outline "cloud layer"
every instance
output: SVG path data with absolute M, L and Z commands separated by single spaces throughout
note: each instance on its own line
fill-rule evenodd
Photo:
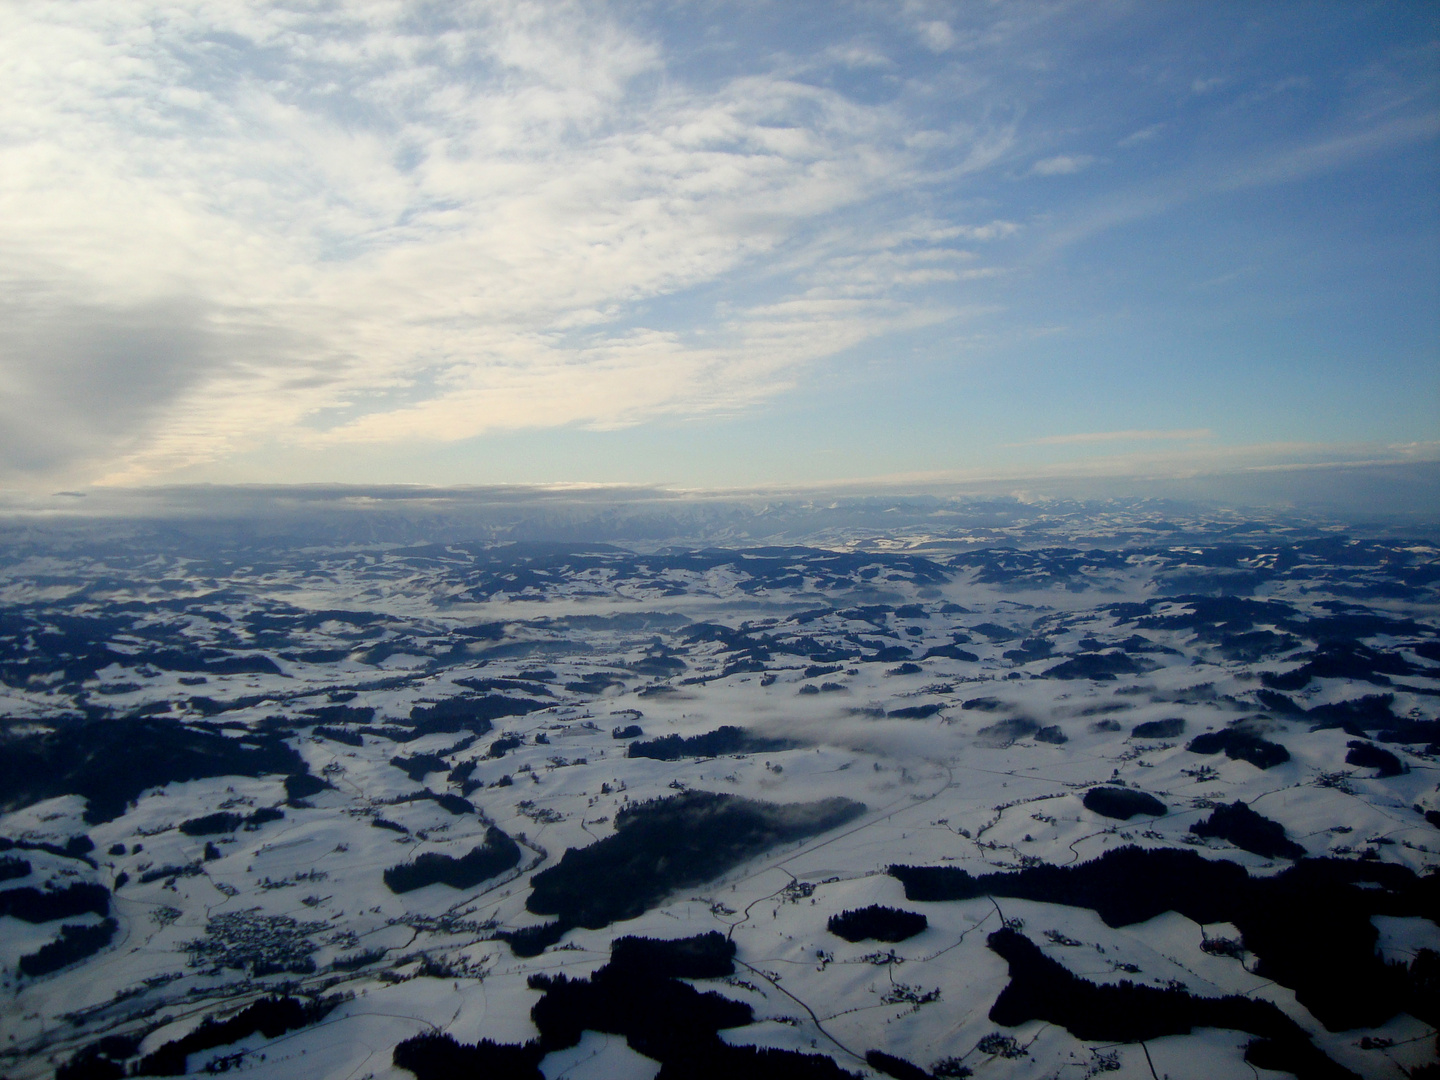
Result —
M 8 474 L 137 482 L 267 447 L 278 453 L 460 441 L 490 432 L 571 425 L 607 430 L 663 417 L 729 416 L 818 378 L 832 358 L 1002 309 L 994 283 L 1025 271 L 1024 251 L 1049 252 L 1194 196 L 1182 172 L 1060 208 L 1013 197 L 1027 182 L 1054 193 L 1107 172 L 1114 154 L 1163 143 L 1173 121 L 1132 115 L 1104 139 L 1031 115 L 1079 18 L 1103 30 L 1127 9 L 1034 3 L 989 13 L 920 1 L 892 10 L 840 6 L 833 18 L 804 7 L 792 33 L 767 5 L 652 7 L 520 0 L 434 5 L 387 0 L 295 5 L 227 0 L 38 0 L 0 9 L 0 447 Z M 1201 183 L 1212 189 L 1277 183 L 1405 140 L 1434 139 L 1435 115 L 1412 107 L 1282 145 Z M 1164 76 L 1206 102 L 1223 98 L 1231 83 L 1215 73 Z
M 69 3 L 6 8 L 0 31 L 9 74 L 0 257 L 9 299 L 7 361 L 21 373 L 8 385 L 3 438 L 34 449 L 8 458 L 22 469 L 119 454 L 118 475 L 133 477 L 274 438 L 301 443 L 463 438 L 497 428 L 574 423 L 615 426 L 664 413 L 738 409 L 789 384 L 804 365 L 889 330 L 943 318 L 946 311 L 899 296 L 896 287 L 975 269 L 952 237 L 902 221 L 883 235 L 839 235 L 835 217 L 910 182 L 928 139 L 884 104 L 863 104 L 778 66 L 697 89 L 667 64 L 658 44 L 597 5 L 524 3 L 423 6 L 376 2 L 294 9 L 260 3 Z M 741 267 L 774 285 L 682 320 L 645 317 L 644 304 L 723 280 Z M 929 133 L 929 141 L 994 155 L 1004 136 L 951 130 Z M 58 426 L 30 411 L 36 399 L 52 404 Z M 114 399 L 106 391 L 122 370 L 135 377 Z

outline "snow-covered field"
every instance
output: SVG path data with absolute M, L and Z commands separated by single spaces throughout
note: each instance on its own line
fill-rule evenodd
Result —
M 1436 891 L 1426 884 L 1440 849 L 1438 548 L 1413 540 L 1356 540 L 1262 525 L 1182 543 L 1130 537 L 1084 548 L 901 538 L 827 547 L 636 551 L 581 545 L 206 549 L 12 545 L 0 570 L 0 692 L 4 721 L 0 880 L 0 1073 L 16 1078 L 126 1066 L 269 995 L 324 1002 L 315 1019 L 270 1037 L 258 1030 L 187 1055 L 189 1072 L 230 1069 L 261 1077 L 412 1077 L 391 1060 L 397 1043 L 426 1032 L 519 1045 L 537 1037 L 534 976 L 592 977 L 623 935 L 673 940 L 718 931 L 735 945 L 733 974 L 688 982 L 751 1007 L 753 1022 L 720 1030 L 723 1042 L 823 1055 L 852 1075 L 908 1075 L 895 1058 L 940 1077 L 1279 1076 L 1244 1060 L 1259 1032 L 1201 1025 L 1186 1033 L 1098 1038 L 1049 1003 L 1018 1024 L 990 1016 L 1013 974 L 990 936 L 1008 925 L 1090 988 L 1128 984 L 1275 1004 L 1335 1066 L 1359 1076 L 1399 1076 L 1436 1058 Z M 1288 880 L 1299 851 L 1260 853 L 1190 828 L 1239 801 L 1344 880 L 1323 896 L 1351 897 L 1399 986 L 1396 1006 L 1353 1024 L 1339 1011 L 1317 1019 L 1260 928 L 1192 919 L 1170 906 L 1140 921 L 1109 920 L 1081 898 L 1050 902 L 986 887 L 963 899 L 912 898 L 891 866 L 960 868 L 972 876 L 1082 865 L 1118 848 L 1187 852 L 1244 867 L 1249 881 Z M 500 935 L 553 922 L 529 908 L 532 878 L 690 791 L 783 805 L 841 798 L 864 805 L 833 829 L 773 836 L 667 886 L 637 914 L 590 928 L 561 918 L 547 947 L 516 949 Z M 547 1043 L 538 1069 L 549 1079 L 654 1077 L 662 1066 L 619 1032 L 586 1028 L 575 1046 Z M 430 853 L 461 859 L 499 829 L 516 856 L 475 882 L 392 890 L 384 872 Z M 926 929 L 901 941 L 845 940 L 826 928 L 831 915 L 876 905 L 924 914 Z M 114 928 L 98 951 L 40 974 L 21 969 L 66 927 L 100 927 Z M 1165 811 L 1107 817 L 1094 790 L 1151 794 Z M 87 911 L 62 910 L 61 891 L 88 882 L 104 887 Z M 682 742 L 732 726 L 730 742 Z M 32 890 L 38 910 L 2 898 Z

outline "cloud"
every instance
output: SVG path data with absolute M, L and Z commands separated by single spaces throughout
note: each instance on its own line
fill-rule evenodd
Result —
M 73 462 L 116 453 L 187 388 L 239 360 L 244 348 L 243 335 L 230 334 L 214 324 L 210 314 L 186 299 L 164 299 L 113 308 L 80 304 L 61 298 L 46 300 L 33 296 L 24 304 L 12 295 L 0 307 L 0 354 L 5 361 L 0 381 L 0 458 L 22 471 L 56 470 Z
M 110 478 L 134 480 L 264 443 L 467 437 L 490 430 L 569 423 L 614 427 L 663 413 L 702 414 L 741 408 L 792 385 L 803 366 L 885 332 L 946 317 L 941 309 L 897 294 L 960 275 L 925 264 L 918 250 L 953 243 L 942 220 L 899 241 L 907 249 L 890 257 L 835 257 L 833 220 L 916 184 L 926 154 L 993 157 L 1005 143 L 985 124 L 924 136 L 889 105 L 860 102 L 777 69 L 743 72 L 701 89 L 671 71 L 656 41 L 592 4 L 462 3 L 442 9 L 384 3 L 292 8 L 201 0 L 180 4 L 96 3 L 8 8 L 0 18 L 0 58 L 11 71 L 0 119 L 11 136 L 0 150 L 0 305 L 31 313 L 9 355 L 8 438 L 35 450 L 6 460 L 20 471 L 107 460 Z M 769 301 L 712 308 L 676 326 L 646 315 L 646 305 L 782 266 Z M 76 370 L 124 371 L 140 393 L 91 425 L 85 395 L 44 374 L 51 346 Z M 50 411 L 64 422 L 27 430 L 25 417 Z M 45 344 L 46 327 L 96 327 Z M 970 240 L 1001 235 L 1008 225 L 974 226 Z M 878 56 L 855 45 L 842 54 L 855 64 Z
M 851 42 L 841 45 L 831 45 L 824 50 L 824 58 L 830 62 L 853 68 L 887 68 L 894 67 L 894 61 L 882 53 L 864 44 Z
M 1162 133 L 1168 125 L 1164 123 L 1155 123 L 1142 128 L 1119 140 L 1116 145 L 1121 148 L 1126 148 L 1152 140 Z
M 1018 223 L 998 219 L 983 225 L 963 225 L 953 227 L 949 234 L 975 241 L 984 242 L 1009 237 L 1020 231 L 1021 227 Z
M 1176 173 L 1150 184 L 1113 190 L 1050 231 L 1043 241 L 1042 250 L 1052 253 L 1110 229 L 1166 213 L 1176 207 L 1222 192 L 1232 192 L 1293 182 L 1346 167 L 1403 146 L 1440 137 L 1440 112 L 1432 111 L 1394 117 L 1379 124 L 1358 125 L 1338 133 L 1328 133 L 1254 151 L 1237 151 L 1215 163 Z
M 1090 155 L 1062 155 L 1041 160 L 1034 163 L 1029 171 L 1036 175 L 1046 176 L 1067 175 L 1076 173 L 1086 168 L 1095 162 L 1096 158 Z
M 956 36 L 952 28 L 947 22 L 939 20 L 922 21 L 917 27 L 917 31 L 924 45 L 933 52 L 940 53 L 949 49 L 956 43 Z
M 1440 475 L 1440 441 L 1402 443 L 1339 443 L 1283 442 L 1255 444 L 1194 444 L 1164 451 L 1158 449 L 982 467 L 855 478 L 847 483 L 833 480 L 826 487 L 834 490 L 906 485 L 913 490 L 938 490 L 948 485 L 1012 485 L 1023 481 L 1039 491 L 1043 480 L 1057 485 L 1043 489 L 1054 495 L 1067 495 L 1067 485 L 1086 479 L 1177 479 L 1212 476 L 1306 472 L 1321 475 L 1333 470 L 1383 468 L 1414 464 L 1432 478 Z M 1070 487 L 1068 495 L 1075 498 L 1080 488 Z
M 1044 437 L 1013 445 L 1057 445 L 1088 444 L 1123 441 L 1178 440 L 1207 439 L 1213 437 L 1213 432 L 1207 428 L 1195 429 L 1161 429 L 1151 430 L 1133 429 L 1117 431 L 1068 434 Z
M 1127 112 L 1110 54 L 1092 44 L 1131 25 L 1090 5 L 952 5 L 909 0 L 898 11 L 860 4 L 798 30 L 709 6 L 705 34 L 683 24 L 691 9 L 585 0 L 384 0 L 282 5 L 254 0 L 40 0 L 0 8 L 0 482 L 148 481 L 205 463 L 373 450 L 531 427 L 615 428 L 655 419 L 729 415 L 821 378 L 827 365 L 890 336 L 1006 310 L 1002 283 L 1084 236 L 1216 192 L 1285 182 L 1436 135 L 1413 75 L 1366 92 L 1379 103 L 1221 153 L 1178 154 L 1126 181 L 1124 154 L 1094 179 L 1112 187 L 1092 202 L 1092 184 L 1031 184 L 1017 203 L 1016 175 L 1066 176 L 1101 163 L 1090 154 L 1047 156 L 1060 138 L 1144 141 L 1174 101 L 1150 96 Z M 1107 130 L 1074 121 L 1072 91 L 1095 76 Z M 1214 99 L 1186 104 L 1201 117 Z

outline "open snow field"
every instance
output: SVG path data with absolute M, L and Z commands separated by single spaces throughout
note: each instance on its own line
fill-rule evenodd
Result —
M 1440 938 L 1433 874 L 1440 845 L 1438 549 L 1423 542 L 1343 539 L 1255 525 L 1227 537 L 1118 539 L 1085 548 L 1006 541 L 633 552 L 601 545 L 128 552 L 10 550 L 0 577 L 0 700 L 4 707 L 0 873 L 0 1071 L 14 1078 L 153 1072 L 164 1057 L 191 1073 L 229 1069 L 262 1078 L 442 1076 L 394 1064 L 397 1044 L 431 1032 L 465 1044 L 539 1042 L 533 1067 L 549 1080 L 707 1075 L 693 1057 L 636 1033 L 648 1020 L 579 1018 L 573 1038 L 539 1028 L 531 1013 L 563 976 L 603 984 L 616 938 L 680 939 L 717 932 L 735 948 L 726 974 L 680 980 L 750 1008 L 750 1022 L 704 1028 L 704 1040 L 782 1050 L 776 1075 L 1080 1077 L 1250 1077 L 1282 1074 L 1397 1077 L 1435 1060 Z M 1130 918 L 1046 867 L 1077 868 L 1125 848 L 1180 891 Z M 827 928 L 832 915 L 879 906 L 924 915 L 924 929 L 900 940 L 847 940 Z M 288 1027 L 199 1037 L 258 1001 L 287 997 L 310 1009 Z M 1245 1029 L 1185 1021 L 1196 1000 L 1236 997 L 1276 1007 Z M 1156 852 L 1241 867 L 1211 903 Z M 1032 984 L 1002 951 L 1018 939 L 1076 978 L 1062 1002 L 1053 968 Z M 1162 888 L 1115 872 L 1103 887 L 1119 897 Z

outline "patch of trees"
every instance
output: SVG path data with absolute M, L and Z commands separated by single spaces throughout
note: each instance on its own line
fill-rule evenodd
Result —
M 1377 736 L 1381 741 L 1391 743 L 1420 743 L 1427 744 L 1425 752 L 1433 754 L 1440 753 L 1440 750 L 1430 749 L 1440 744 L 1440 718 L 1428 721 L 1404 719 L 1398 722 L 1393 726 L 1380 731 Z
M 6 856 L 0 857 L 0 882 L 29 876 L 32 871 L 32 865 L 28 860 L 15 856 Z
M 435 754 L 419 754 L 407 756 L 397 755 L 391 758 L 389 763 L 402 771 L 414 782 L 422 782 L 428 773 L 449 770 L 449 764 L 442 758 Z
M 704 1046 L 718 1043 L 718 1030 L 751 1024 L 753 1017 L 751 1007 L 713 992 L 703 992 L 673 978 L 655 976 L 644 970 L 618 965 L 613 960 L 588 979 L 569 979 L 564 976 L 532 975 L 529 985 L 544 992 L 530 1013 L 547 1052 L 576 1045 L 585 1029 L 624 1035 L 631 1048 L 658 1061 L 685 1059 Z
M 1275 690 L 1290 691 L 1302 689 L 1314 678 L 1331 678 L 1363 681 L 1382 686 L 1391 684 L 1390 675 L 1426 675 L 1426 669 L 1411 663 L 1396 653 L 1382 652 L 1355 641 L 1333 640 L 1323 642 L 1312 652 L 1304 655 L 1306 662 L 1296 669 L 1286 673 L 1261 672 L 1261 681 L 1267 687 Z
M 553 698 L 554 694 L 542 683 L 547 679 L 555 679 L 555 672 L 522 672 L 522 679 L 499 678 L 459 678 L 454 680 L 455 684 L 484 693 L 499 690 L 516 690 L 528 694 Z
M 1284 694 L 1271 690 L 1263 689 L 1256 691 L 1256 697 L 1262 707 L 1277 714 L 1286 715 L 1303 716 L 1307 711 Z
M 508 716 L 520 716 L 545 707 L 544 703 L 528 699 L 495 694 L 482 697 L 455 697 L 427 706 L 418 705 L 412 708 L 409 715 L 409 726 L 413 728 L 416 735 L 468 731 L 481 736 L 489 732 L 495 719 Z
M 925 915 L 880 905 L 871 905 L 864 908 L 848 910 L 830 916 L 827 927 L 830 932 L 848 941 L 875 940 L 892 943 L 905 940 L 922 932 L 928 927 L 928 921 Z
M 1234 728 L 1227 728 L 1220 731 L 1203 733 L 1192 740 L 1186 747 L 1187 751 L 1199 754 L 1212 754 L 1222 752 L 1232 760 L 1243 760 L 1263 770 L 1282 764 L 1290 759 L 1289 751 L 1283 746 L 1265 739 L 1246 731 Z
M 275 808 L 260 808 L 248 815 L 222 811 L 187 820 L 180 824 L 179 830 L 187 836 L 204 836 L 233 832 L 243 825 L 248 829 L 257 828 L 266 822 L 283 819 L 284 812 Z
M 992 697 L 978 697 L 963 701 L 961 708 L 965 710 L 977 710 L 987 712 L 1003 711 L 1010 707 L 1005 701 Z
M 81 834 L 68 838 L 64 846 L 43 841 L 14 840 L 0 836 L 0 851 L 9 851 L 13 849 L 28 851 L 41 851 L 60 857 L 81 861 L 94 868 L 96 863 L 86 856 L 95 849 L 94 841 L 87 835 Z
M 688 737 L 672 735 L 629 744 L 626 757 L 668 761 L 691 757 L 713 757 L 729 754 L 775 752 L 792 748 L 798 744 L 790 740 L 759 737 L 738 726 L 727 725 L 710 732 Z
M 451 1080 L 455 1077 L 474 1076 L 494 1080 L 544 1080 L 538 1064 L 546 1051 L 536 1041 L 524 1044 L 498 1044 L 486 1039 L 477 1044 L 460 1044 L 448 1035 L 425 1034 L 413 1037 L 395 1047 L 394 1064 L 414 1073 L 418 1080 Z M 842 1070 L 828 1057 L 775 1049 L 729 1045 L 717 1039 L 703 1052 L 678 1061 L 664 1062 L 655 1080 L 730 1080 L 741 1075 L 749 1080 L 844 1080 L 855 1075 Z
M 546 1052 L 537 1040 L 522 1044 L 503 1044 L 485 1038 L 476 1044 L 461 1044 L 447 1034 L 425 1033 L 408 1039 L 396 1045 L 392 1057 L 393 1064 L 414 1074 L 418 1080 L 455 1080 L 462 1077 L 474 1077 L 489 1080 L 545 1080 L 539 1065 Z
M 606 672 L 599 671 L 587 673 L 576 680 L 564 684 L 565 689 L 573 693 L 589 695 L 599 695 L 612 686 L 624 686 L 625 675 L 617 672 Z
M 311 733 L 316 736 L 324 738 L 347 745 L 358 747 L 364 746 L 364 737 L 359 731 L 350 731 L 345 729 L 322 725 L 314 727 Z
M 1283 626 L 1304 621 L 1294 606 L 1278 601 L 1263 601 L 1234 597 L 1187 596 L 1159 598 L 1139 603 L 1123 603 L 1110 605 L 1108 609 L 1121 623 L 1130 622 L 1142 629 L 1188 630 L 1197 633 L 1203 640 L 1218 641 L 1225 635 L 1251 630 L 1258 624 Z M 1159 604 L 1170 604 L 1179 609 L 1160 615 L 1149 614 Z
M 231 812 L 218 812 L 187 820 L 180 824 L 179 830 L 186 835 L 193 836 L 211 835 L 232 832 L 239 828 L 244 819 L 243 815 Z
M 1347 743 L 1348 752 L 1345 759 L 1346 763 L 1364 768 L 1375 768 L 1377 778 L 1393 777 L 1408 772 L 1407 768 L 1394 753 L 1367 742 L 1355 740 Z
M 558 916 L 561 925 L 594 929 L 641 914 L 673 890 L 699 884 L 782 842 L 797 840 L 834 828 L 866 812 L 863 804 L 839 797 L 807 803 L 776 804 L 702 791 L 688 791 L 676 796 L 633 804 L 615 814 L 615 833 L 586 847 L 567 850 L 556 865 L 534 875 L 526 909 L 537 914 Z
M 1156 665 L 1152 662 L 1135 659 L 1123 651 L 1098 653 L 1085 653 L 1074 656 L 1044 671 L 1044 677 L 1063 679 L 1089 679 L 1099 681 L 1112 681 L 1121 675 L 1140 674 L 1154 669 Z
M 0 891 L 0 916 L 8 915 L 33 924 L 37 924 L 90 913 L 108 917 L 110 909 L 110 892 L 104 886 L 94 883 L 76 883 L 59 890 L 48 888 L 42 891 L 31 886 Z
M 202 866 L 197 862 L 187 864 L 166 864 L 141 873 L 139 880 L 143 885 L 159 880 L 170 879 L 168 883 L 173 884 L 175 879 L 183 877 L 199 876 L 204 872 Z
M 1019 648 L 1008 650 L 1002 653 L 1002 658 L 1019 663 L 1048 659 L 1053 655 L 1054 649 L 1053 641 L 1040 637 L 1026 638 L 1021 644 Z
M 866 1063 L 883 1075 L 892 1077 L 896 1080 L 931 1080 L 931 1074 L 923 1069 L 904 1059 L 873 1048 L 865 1054 Z M 969 1075 L 968 1069 L 964 1075 Z
M 389 805 L 397 805 L 425 801 L 432 801 L 452 815 L 459 816 L 476 813 L 475 806 L 465 798 L 452 793 L 438 794 L 428 789 L 394 797 L 385 802 Z
M 1103 642 L 1093 636 L 1087 636 L 1078 642 L 1081 652 L 1100 652 L 1110 648 L 1117 648 L 1128 653 L 1145 654 L 1181 655 L 1178 650 L 1161 645 L 1150 639 L 1137 634 L 1133 634 L 1122 641 Z
M 733 974 L 736 945 L 716 930 L 699 935 L 677 939 L 655 939 L 638 936 L 624 936 L 611 942 L 611 964 L 638 975 L 656 979 L 673 978 L 704 979 L 725 977 Z
M 68 681 L 77 684 L 112 663 L 135 667 L 151 664 L 171 670 L 217 672 L 252 671 L 279 672 L 267 658 L 258 655 L 232 656 L 220 649 L 198 648 L 178 634 L 171 639 L 177 647 L 150 647 L 133 654 L 115 652 L 105 641 L 117 633 L 137 630 L 147 639 L 162 636 L 174 627 L 136 627 L 130 618 L 118 613 L 143 609 L 129 604 L 110 604 L 110 615 L 78 616 L 57 612 L 46 605 L 32 614 L 13 615 L 7 619 L 8 641 L 0 637 L 0 669 L 4 669 L 7 682 L 23 684 L 27 676 L 40 672 L 62 672 Z M 190 602 L 161 603 L 142 605 L 149 610 L 198 610 L 227 623 L 229 618 Z
M 1179 717 L 1143 722 L 1136 725 L 1131 732 L 1132 737 L 1147 739 L 1163 739 L 1179 737 L 1185 730 L 1185 720 Z
M 1058 725 L 1048 725 L 1040 728 L 1035 734 L 1036 741 L 1050 744 L 1059 745 L 1068 742 L 1068 737 Z
M 1144 986 L 1125 981 L 1100 986 L 1074 975 L 1018 931 L 1006 928 L 988 935 L 987 946 L 1008 962 L 1010 980 L 989 1011 L 990 1020 L 1012 1027 L 1035 1019 L 1058 1024 L 1080 1039 L 1095 1042 L 1137 1042 L 1168 1035 L 1187 1034 L 1195 1027 L 1212 1027 L 1244 1031 L 1261 1037 L 1266 1067 L 1295 1073 L 1301 1080 L 1359 1080 L 1315 1048 L 1303 1030 L 1271 1002 L 1253 1000 L 1242 995 L 1213 998 L 1197 997 L 1182 989 Z M 1256 1063 L 1247 1050 L 1246 1060 Z
M 924 653 L 920 659 L 945 658 L 968 662 L 978 662 L 979 658 L 977 654 L 961 648 L 959 644 L 948 644 L 940 646 L 933 646 Z
M 637 724 L 617 726 L 613 728 L 611 734 L 613 739 L 622 740 L 638 738 L 643 737 L 644 733 L 643 729 Z
M 835 612 L 838 617 L 847 621 L 855 621 L 868 623 L 880 630 L 885 630 L 888 626 L 889 617 L 893 610 L 890 606 L 882 604 L 870 604 L 839 610 Z
M 1339 727 L 1352 734 L 1363 735 L 1368 730 L 1379 730 L 1388 729 L 1403 723 L 1402 719 L 1393 713 L 1394 694 L 1368 694 L 1356 699 L 1321 704 L 1305 712 L 1306 716 L 1314 721 L 1316 729 Z M 1273 697 L 1284 697 L 1278 693 Z
M 178 649 L 158 649 L 126 657 L 120 662 L 135 666 L 147 664 L 169 671 L 184 672 L 200 672 L 208 674 L 283 674 L 277 665 L 267 656 L 257 653 L 243 655 L 229 654 L 217 649 L 190 650 Z
M 687 670 L 688 665 L 678 657 L 671 655 L 650 655 L 634 661 L 627 665 L 629 669 L 639 674 L 660 678 L 669 677 Z
M 1262 705 L 1271 711 L 1283 715 L 1307 718 L 1312 724 L 1312 730 L 1338 728 L 1357 738 L 1367 738 L 1374 732 L 1380 741 L 1394 743 L 1440 743 L 1440 720 L 1417 720 L 1395 714 L 1393 708 L 1395 697 L 1393 693 L 1369 694 L 1350 700 L 1322 704 L 1306 710 L 1284 694 L 1271 690 L 1259 690 L 1256 695 Z
M 457 858 L 434 852 L 422 854 L 414 860 L 386 869 L 383 874 L 384 883 L 394 893 L 401 894 L 433 884 L 445 884 L 458 889 L 468 889 L 517 865 L 521 858 L 520 847 L 511 837 L 493 825 L 487 828 L 484 842 L 462 857 Z
M 1214 837 L 1226 840 L 1240 848 L 1266 858 L 1300 859 L 1307 854 L 1306 849 L 1288 838 L 1283 825 L 1259 814 L 1238 799 L 1235 803 L 1218 805 L 1208 818 L 1191 824 L 1189 831 L 1203 837 Z
M 993 642 L 1000 643 L 1011 641 L 1020 635 L 1011 628 L 995 623 L 987 622 L 974 625 L 970 629 L 984 636 Z
M 98 924 L 63 924 L 58 938 L 44 945 L 34 953 L 19 957 L 18 966 L 21 973 L 33 977 L 50 973 L 93 955 L 109 944 L 118 928 L 117 922 L 110 917 Z
M 735 1077 L 839 1080 L 847 1075 L 829 1057 L 731 1046 L 719 1039 L 718 1031 L 749 1025 L 754 1019 L 750 1006 L 692 986 L 678 980 L 713 978 L 733 973 L 733 946 L 715 931 L 697 938 L 668 941 L 624 937 L 612 945 L 611 960 L 588 979 L 569 979 L 564 976 L 532 975 L 529 984 L 543 993 L 530 1015 L 540 1033 L 539 1046 L 546 1053 L 576 1045 L 586 1029 L 624 1036 L 632 1050 L 663 1063 L 660 1075 L 675 1080 L 704 1080 Z
M 1277 876 L 1252 878 L 1241 865 L 1205 858 L 1193 851 L 1124 847 L 1072 867 L 1041 866 L 1010 873 L 991 873 L 975 877 L 956 867 L 891 867 L 889 872 L 903 883 L 907 898 L 916 901 L 958 900 L 990 895 L 1012 897 L 1091 908 L 1112 928 L 1142 922 L 1166 911 L 1175 911 L 1198 923 L 1232 922 L 1241 932 L 1244 947 L 1257 957 L 1255 973 L 1294 990 L 1298 1000 L 1330 1030 L 1380 1026 L 1402 1010 L 1423 1019 L 1435 1012 L 1434 1000 L 1406 969 L 1384 963 L 1376 954 L 1378 935 L 1370 917 L 1377 914 L 1431 917 L 1440 905 L 1440 872 L 1421 877 L 1399 865 L 1355 860 L 1303 858 Z
M 142 1035 L 108 1035 L 88 1044 L 67 1061 L 58 1066 L 55 1075 L 56 1080 L 120 1080 L 127 1075 L 124 1062 L 135 1054 L 142 1039 Z
M 384 958 L 386 954 L 386 948 L 376 948 L 359 952 L 348 956 L 338 957 L 331 962 L 330 968 L 335 971 L 342 971 L 349 972 L 358 970 Z
M 88 799 L 85 821 L 94 824 L 115 820 L 144 790 L 170 783 L 230 775 L 255 777 L 272 773 L 299 773 L 307 770 L 300 756 L 277 736 L 248 732 L 238 739 L 158 717 L 81 721 L 38 733 L 12 734 L 0 738 L 0 807 L 9 812 L 59 795 L 77 794 Z
M 939 713 L 943 707 L 935 702 L 922 705 L 905 707 L 888 711 L 887 716 L 891 718 L 906 719 L 926 719 Z
M 1082 800 L 1083 805 L 1094 813 L 1120 820 L 1127 820 L 1139 815 L 1163 816 L 1168 812 L 1165 804 L 1151 794 L 1134 789 L 1100 785 L 1087 790 Z
M 990 748 L 1006 748 L 1020 739 L 1035 735 L 1040 729 L 1040 725 L 1029 719 L 1024 717 L 1003 719 L 978 729 L 976 733 L 976 744 Z
M 304 800 L 320 792 L 332 788 L 328 782 L 307 772 L 302 772 L 285 777 L 284 784 L 288 804 L 293 808 L 302 808 L 308 805 Z
M 133 1076 L 184 1076 L 189 1055 L 233 1043 L 254 1034 L 270 1039 L 317 1023 L 338 1005 L 341 999 L 334 997 L 306 1001 L 290 996 L 262 998 L 227 1020 L 208 1018 L 186 1036 L 166 1043 L 140 1060 L 135 1066 Z
M 509 735 L 498 738 L 491 743 L 487 751 L 487 756 L 493 759 L 502 758 L 508 751 L 516 749 L 523 745 L 523 738 L 517 735 Z
M 701 1047 L 686 1058 L 665 1061 L 654 1080 L 732 1080 L 736 1077 L 744 1077 L 748 1080 L 858 1080 L 857 1074 L 841 1069 L 830 1057 L 781 1049 L 731 1045 L 717 1039 L 713 1045 Z
M 447 782 L 455 784 L 465 784 L 477 767 L 477 761 L 471 760 L 457 764 L 447 775 Z
M 559 921 L 552 921 L 545 923 L 513 930 L 505 930 L 497 933 L 496 938 L 507 943 L 516 957 L 529 958 L 539 955 L 547 948 L 559 942 L 570 927 Z
M 374 719 L 376 709 L 371 706 L 354 706 L 346 704 L 332 704 L 303 710 L 304 715 L 312 718 L 317 722 L 323 724 L 349 723 L 368 724 Z M 320 734 L 323 729 L 316 727 L 315 733 Z

